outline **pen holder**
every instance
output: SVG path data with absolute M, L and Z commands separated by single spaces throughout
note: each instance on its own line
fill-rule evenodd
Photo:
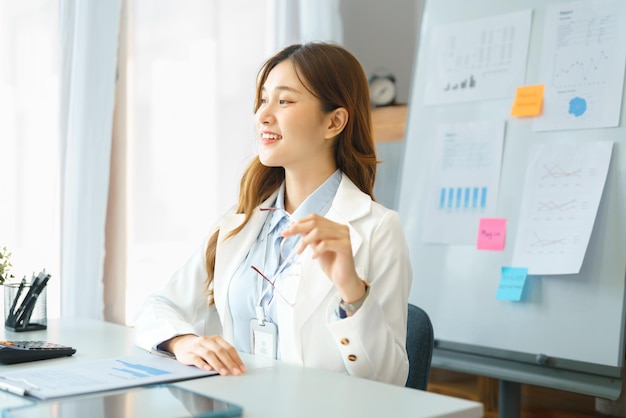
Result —
M 31 290 L 31 284 L 24 284 L 20 292 L 20 283 L 4 283 L 4 309 L 5 329 L 16 332 L 39 330 L 45 330 L 47 327 L 47 295 L 45 286 L 38 292 L 38 296 L 33 298 Z

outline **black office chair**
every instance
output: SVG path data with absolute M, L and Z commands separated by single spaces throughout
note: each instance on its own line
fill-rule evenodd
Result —
M 434 345 L 434 333 L 432 324 L 428 315 L 425 311 L 415 305 L 409 304 L 408 309 L 407 334 L 406 345 L 409 362 L 409 374 L 405 386 L 417 389 L 423 390 L 427 389 Z

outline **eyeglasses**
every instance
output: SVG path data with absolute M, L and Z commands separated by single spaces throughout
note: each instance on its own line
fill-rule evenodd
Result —
M 282 238 L 279 245 L 279 256 L 278 271 L 273 278 L 274 280 L 269 279 L 260 269 L 255 266 L 250 267 L 263 278 L 272 288 L 273 292 L 268 303 L 270 303 L 275 293 L 280 299 L 290 307 L 294 307 L 296 305 L 289 301 L 277 288 L 275 284 L 277 279 L 284 273 L 290 271 L 295 263 L 297 256 L 296 247 L 300 239 L 299 234 L 291 237 Z M 262 211 L 279 211 L 286 215 L 291 222 L 296 222 L 297 220 L 288 212 L 282 208 L 272 207 L 259 208 Z M 285 242 L 289 242 L 289 245 L 285 246 Z
M 286 304 L 291 307 L 295 307 L 295 303 L 289 301 L 277 288 L 274 281 L 271 280 L 256 267 L 255 266 L 251 266 L 252 269 L 256 272 L 267 282 L 268 282 L 273 289 L 273 293 L 268 302 L 268 305 L 272 301 L 274 294 L 278 295 L 281 300 Z
M 264 207 L 260 208 L 260 211 L 279 211 L 286 215 L 290 221 L 294 222 L 298 222 L 297 221 L 289 212 L 288 213 L 285 209 L 276 207 Z

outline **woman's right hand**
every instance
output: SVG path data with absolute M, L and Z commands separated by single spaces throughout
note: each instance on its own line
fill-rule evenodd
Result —
M 207 336 L 199 336 L 191 334 L 186 334 L 175 337 L 159 345 L 167 351 L 175 355 L 177 360 L 182 363 L 188 365 L 193 365 L 204 370 L 215 370 L 221 375 L 229 375 L 227 374 L 239 375 L 246 372 L 245 366 L 234 347 L 231 345 L 219 335 Z

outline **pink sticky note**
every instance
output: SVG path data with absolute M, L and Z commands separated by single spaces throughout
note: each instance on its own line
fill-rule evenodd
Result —
M 477 244 L 477 249 L 482 250 L 503 251 L 504 249 L 506 230 L 506 218 L 480 218 Z

